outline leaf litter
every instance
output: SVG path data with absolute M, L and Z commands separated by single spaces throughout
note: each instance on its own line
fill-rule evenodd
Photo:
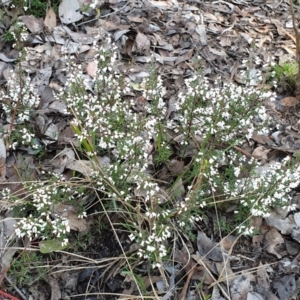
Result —
M 99 16 L 94 12 L 84 14 L 82 1 L 62 0 L 56 15 L 53 9 L 49 8 L 43 20 L 30 16 L 26 16 L 18 9 L 8 11 L 6 5 L 0 9 L 9 13 L 0 30 L 3 35 L 4 29 L 11 27 L 13 18 L 20 18 L 29 31 L 28 45 L 29 57 L 22 65 L 32 75 L 31 82 L 40 101 L 34 115 L 37 140 L 43 144 L 48 153 L 55 153 L 54 157 L 41 161 L 39 167 L 31 148 L 14 149 L 14 162 L 7 156 L 4 141 L 0 138 L 0 181 L 14 191 L 23 193 L 21 178 L 36 180 L 39 168 L 52 170 L 67 177 L 70 172 L 77 172 L 87 178 L 91 175 L 95 167 L 90 161 L 76 157 L 72 147 L 77 143 L 75 134 L 69 125 L 65 102 L 56 96 L 58 91 L 64 87 L 67 79 L 65 54 L 75 54 L 74 64 L 80 64 L 86 71 L 86 88 L 93 92 L 92 79 L 97 73 L 92 44 L 102 43 L 107 35 L 111 34 L 119 52 L 124 59 L 116 62 L 116 69 L 130 79 L 136 92 L 144 88 L 139 86 L 141 79 L 149 75 L 148 63 L 154 56 L 157 69 L 166 77 L 174 92 L 169 98 L 167 119 L 171 118 L 176 106 L 176 96 L 182 88 L 183 78 L 189 76 L 190 71 L 200 67 L 203 73 L 212 83 L 221 76 L 224 82 L 232 80 L 243 85 L 245 81 L 245 70 L 249 71 L 252 84 L 258 88 L 259 79 L 265 61 L 292 59 L 295 51 L 295 40 L 291 28 L 288 1 L 213 1 L 120 1 L 96 2 L 101 11 Z M 174 261 L 179 264 L 184 272 L 180 277 L 183 284 L 179 299 L 189 299 L 193 281 L 202 283 L 204 293 L 208 294 L 213 286 L 212 299 L 287 299 L 293 295 L 298 285 L 293 269 L 298 268 L 299 250 L 288 257 L 289 261 L 282 261 L 287 257 L 283 246 L 289 240 L 300 244 L 299 216 L 272 210 L 269 216 L 257 227 L 258 233 L 251 238 L 233 236 L 235 241 L 224 247 L 224 238 L 215 234 L 208 228 L 206 233 L 198 231 L 196 255 L 184 248 L 175 252 Z M 252 138 L 252 152 L 242 148 L 243 153 L 265 162 L 262 168 L 267 169 L 277 157 L 285 153 L 296 155 L 299 151 L 300 137 L 297 110 L 299 99 L 288 95 L 275 103 L 266 103 L 270 108 L 270 113 L 282 127 L 270 136 L 256 134 Z M 1 212 L 2 219 L 1 236 L 1 274 L 6 271 L 16 251 L 5 240 L 13 234 L 13 222 L 8 209 L 3 202 Z M 17 52 L 1 41 L 0 46 L 0 59 L 1 83 L 6 83 L 10 75 L 9 70 L 13 70 Z M 132 295 L 137 288 L 131 284 L 127 285 L 122 274 L 107 279 L 115 282 L 106 287 L 86 285 L 90 292 L 116 292 Z M 185 170 L 185 161 L 174 158 L 156 175 L 160 180 L 172 182 L 173 178 L 180 177 Z M 77 218 L 76 207 L 61 207 L 53 209 L 55 213 L 64 214 L 72 223 L 71 230 L 82 232 L 90 230 L 86 219 Z M 110 236 L 102 239 L 91 248 L 94 252 L 96 244 L 102 250 L 94 258 L 98 264 L 103 259 L 121 255 L 116 243 L 112 241 Z M 75 295 L 78 291 L 73 283 L 67 291 L 59 284 L 71 269 L 49 279 L 53 299 L 58 299 L 64 295 Z M 40 245 L 42 253 L 62 250 L 55 242 L 49 240 Z M 133 108 L 136 112 L 145 112 L 148 103 L 146 99 L 137 96 Z M 159 292 L 165 293 L 164 299 L 175 296 L 175 290 L 167 289 L 169 282 L 165 289 L 156 285 Z M 163 193 L 172 194 L 175 187 L 184 193 L 185 188 L 179 179 L 177 185 Z M 99 166 L 109 166 L 110 157 L 98 157 Z M 151 286 L 163 278 L 150 277 Z M 175 271 L 165 266 L 171 278 Z M 63 265 L 68 270 L 68 258 L 64 258 Z M 136 192 L 136 197 L 142 197 L 142 189 Z M 198 147 L 191 143 L 191 154 Z M 91 274 L 78 281 L 81 285 Z M 251 62 L 248 66 L 243 63 L 244 58 Z M 171 138 L 175 144 L 180 136 Z M 293 201 L 300 204 L 296 194 Z M 251 45 L 255 51 L 248 52 Z M 225 284 L 227 280 L 229 291 Z M 123 242 L 127 243 L 124 235 Z

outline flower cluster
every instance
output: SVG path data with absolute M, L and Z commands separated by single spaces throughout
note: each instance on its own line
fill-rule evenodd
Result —
M 33 91 L 33 88 L 31 84 L 31 79 L 28 75 L 26 76 L 21 73 L 11 71 L 7 83 L 8 89 L 7 93 L 0 89 L 0 96 L 2 107 L 7 116 L 7 120 L 11 122 L 12 114 L 17 107 L 17 114 L 16 112 L 17 120 L 17 124 L 23 123 L 30 120 L 30 115 L 33 109 L 37 107 L 40 101 Z
M 11 71 L 7 84 L 8 88 L 6 92 L 0 89 L 0 98 L 1 106 L 6 115 L 7 122 L 11 123 L 11 127 L 12 131 L 7 130 L 11 128 L 6 127 L 4 134 L 4 138 L 6 138 L 8 142 L 8 148 L 15 149 L 19 146 L 29 146 L 36 151 L 40 147 L 31 129 L 30 120 L 33 112 L 38 105 L 40 100 L 33 91 L 33 87 L 31 84 L 31 78 L 27 75 L 23 74 L 20 70 L 15 72 Z
M 28 201 L 25 203 L 11 194 L 7 189 L 2 191 L 2 198 L 7 201 L 14 203 L 14 211 L 22 211 L 25 216 L 19 220 L 15 226 L 15 232 L 17 237 L 22 237 L 27 236 L 30 241 L 36 239 L 42 239 L 42 240 L 55 238 L 60 241 L 63 246 L 68 243 L 68 234 L 70 231 L 69 221 L 57 210 L 56 205 L 64 202 L 63 198 L 67 199 L 69 205 L 73 205 L 78 197 L 82 197 L 85 193 L 79 189 L 73 189 L 68 186 L 69 182 L 64 182 L 63 176 L 54 173 L 50 174 L 52 180 L 51 185 L 47 184 L 43 181 L 34 183 L 27 184 L 26 189 L 28 192 Z M 79 214 L 78 218 L 82 218 L 86 216 L 86 212 L 79 209 L 77 204 L 76 206 Z
M 231 83 L 225 83 L 222 88 L 211 88 L 207 79 L 195 74 L 192 78 L 186 79 L 185 83 L 186 87 L 185 92 L 181 92 L 178 97 L 177 110 L 177 117 L 168 122 L 168 127 L 172 128 L 177 132 L 183 133 L 190 139 L 195 136 L 199 136 L 204 139 L 209 138 L 214 140 L 214 143 L 220 143 L 225 142 L 229 144 L 237 143 L 241 139 L 245 137 L 251 138 L 253 132 L 264 133 L 268 128 L 266 126 L 270 120 L 262 103 L 264 99 L 273 99 L 275 95 L 268 92 L 264 93 L 250 86 L 246 87 L 237 86 Z M 186 143 L 183 139 L 182 144 Z
M 66 238 L 67 233 L 70 232 L 70 229 L 68 220 L 59 218 L 51 219 L 49 217 L 45 219 L 39 218 L 37 219 L 31 215 L 27 217 L 22 219 L 17 223 L 15 231 L 17 237 L 21 238 L 26 235 L 29 239 L 31 241 L 38 238 L 44 240 L 51 238 L 53 236 L 61 241 L 62 246 L 68 245 L 68 238 Z
M 249 234 L 253 234 L 253 228 L 249 228 L 245 223 L 249 223 L 249 216 L 255 216 L 268 217 L 271 207 L 280 207 L 289 211 L 295 210 L 296 207 L 292 203 L 291 191 L 300 185 L 300 168 L 296 166 L 290 161 L 288 156 L 280 162 L 272 162 L 266 165 L 262 165 L 255 159 L 248 159 L 243 155 L 232 150 L 213 150 L 207 151 L 204 149 L 199 152 L 195 158 L 195 163 L 199 171 L 198 175 L 200 179 L 190 188 L 181 209 L 188 212 L 190 207 L 202 209 L 210 204 L 221 203 L 230 203 L 234 201 L 236 208 L 234 212 L 235 228 L 240 233 Z
M 172 229 L 168 226 L 164 225 L 164 221 L 159 219 L 165 219 L 169 213 L 169 210 L 161 213 L 151 212 L 147 211 L 144 215 L 148 223 L 152 225 L 149 231 L 135 231 L 131 233 L 129 237 L 131 241 L 136 241 L 140 247 L 137 253 L 138 256 L 144 259 L 149 259 L 153 262 L 152 264 L 152 268 L 161 267 L 163 258 L 167 255 L 166 243 L 168 239 L 172 236 Z
M 26 27 L 24 23 L 20 21 L 17 21 L 13 27 L 12 26 L 13 30 L 10 32 L 14 40 L 18 43 L 18 42 L 22 42 L 26 41 L 29 35 L 29 34 Z M 15 44 L 12 46 L 14 47 L 17 45 Z
M 18 237 L 22 237 L 26 235 L 30 240 L 38 238 L 44 239 L 48 239 L 54 237 L 58 238 L 62 243 L 63 245 L 67 243 L 67 239 L 66 236 L 70 229 L 68 221 L 57 214 L 53 213 L 53 206 L 57 201 L 59 191 L 60 187 L 56 184 L 51 186 L 41 183 L 37 183 L 28 186 L 28 190 L 32 195 L 32 205 L 34 209 L 34 215 L 31 214 L 18 221 L 15 232 Z

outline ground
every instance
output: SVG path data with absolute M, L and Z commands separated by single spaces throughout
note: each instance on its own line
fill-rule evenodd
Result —
M 189 1 L 167 0 L 51 1 L 44 7 L 36 0 L 27 9 L 18 1 L 3 1 L 0 5 L 0 70 L 1 92 L 0 96 L 1 130 L 0 146 L 1 232 L 1 290 L 5 299 L 215 299 L 299 299 L 300 221 L 299 174 L 299 98 L 294 94 L 296 73 L 296 41 L 289 1 Z M 256 205 L 267 194 L 277 201 L 262 205 L 267 211 L 242 209 L 247 199 Z M 243 190 L 249 180 L 252 184 L 258 177 L 268 183 L 259 190 Z M 196 90 L 207 98 L 185 96 Z M 247 135 L 252 124 L 261 126 L 259 130 Z M 209 123 L 218 125 L 208 134 L 205 128 Z M 268 122 L 261 124 L 263 111 L 268 115 Z M 251 111 L 251 124 L 243 117 Z M 289 157 L 291 165 L 283 163 Z M 275 182 L 269 179 L 276 173 Z M 187 206 L 191 198 L 194 206 Z M 232 189 L 228 195 L 225 186 Z M 142 150 L 134 147 L 143 144 Z

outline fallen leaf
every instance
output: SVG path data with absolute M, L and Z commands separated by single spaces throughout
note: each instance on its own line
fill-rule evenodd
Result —
M 45 68 L 41 68 L 37 71 L 35 76 L 32 80 L 31 83 L 34 89 L 34 93 L 38 95 L 41 95 L 46 86 L 48 86 L 50 78 L 52 74 L 52 67 L 47 67 Z
M 57 280 L 53 276 L 49 275 L 48 277 L 48 281 L 46 281 L 50 284 L 51 290 L 51 300 L 58 300 L 62 298 L 62 294 L 60 286 Z
M 59 135 L 59 133 L 58 128 L 56 124 L 51 123 L 48 127 L 44 133 L 44 135 L 48 137 L 53 140 L 57 140 L 57 139 Z
M 68 212 L 63 212 L 61 216 L 65 219 L 67 219 L 71 230 L 77 231 L 80 232 L 85 231 L 88 227 L 88 225 L 86 219 L 82 218 L 78 218 L 77 213 L 73 212 L 74 211 L 70 211 Z
M 206 28 L 204 24 L 198 24 L 195 29 L 197 33 L 198 33 L 200 37 L 200 41 L 202 45 L 203 46 L 207 45 L 207 43 Z
M 149 51 L 150 47 L 150 42 L 146 35 L 142 33 L 139 32 L 136 37 L 135 41 L 135 45 L 136 49 L 132 50 L 141 53 L 147 53 Z
M 88 45 L 98 41 L 100 38 L 99 36 L 97 37 L 86 34 L 82 32 L 75 32 L 71 30 L 66 26 L 61 26 L 62 30 L 66 32 L 72 39 L 74 42 L 80 44 L 78 47 L 81 45 Z M 88 47 L 87 51 L 89 49 Z M 73 0 L 75 1 L 77 0 Z
M 185 191 L 184 185 L 181 177 L 178 177 L 180 178 L 176 180 L 175 184 L 172 185 L 167 191 L 167 192 L 169 199 L 173 199 L 174 198 L 178 201 L 184 197 Z
M 194 49 L 191 49 L 187 51 L 186 50 L 185 54 L 184 54 L 176 59 L 175 65 L 177 65 L 187 60 L 191 59 Z
M 270 149 L 266 149 L 264 146 L 260 146 L 258 147 L 252 152 L 252 156 L 257 159 L 262 160 L 267 160 L 268 158 L 268 152 L 272 151 Z
M 50 103 L 57 100 L 55 96 L 54 97 L 53 89 L 48 86 L 46 86 L 42 92 L 41 95 L 41 100 L 39 105 L 39 109 L 43 109 L 47 108 Z
M 34 16 L 32 15 L 28 15 L 30 16 L 22 16 L 21 19 L 22 21 L 30 31 L 30 32 L 35 34 L 41 32 L 43 28 L 43 23 L 42 19 L 38 19 Z
M 7 270 L 8 271 L 14 256 L 17 251 L 17 247 L 19 247 L 18 242 L 16 242 L 6 249 L 4 250 L 2 250 L 1 257 L 1 274 L 6 274 Z M 0 284 L 2 285 L 5 276 L 0 276 Z
M 72 169 L 70 170 L 76 171 L 84 175 L 85 176 L 91 176 L 94 169 L 92 162 L 88 160 L 74 160 L 76 161 L 72 161 L 68 164 L 66 166 L 67 169 Z
M 52 31 L 57 25 L 56 19 L 56 15 L 52 7 L 51 7 L 47 10 L 46 15 L 44 20 L 44 24 L 46 28 L 50 31 Z
M 240 275 L 234 279 L 230 285 L 231 300 L 245 300 L 247 299 L 247 295 L 250 290 L 250 277 L 245 275 Z
M 279 300 L 278 297 L 275 296 L 270 290 L 263 287 L 258 284 L 256 286 L 257 293 L 258 292 L 265 297 L 264 298 L 264 299 L 273 300 Z
M 192 256 L 188 253 L 187 249 L 183 248 L 182 250 L 176 250 L 175 253 L 174 257 L 174 261 L 176 261 L 182 266 L 183 266 L 186 273 L 190 273 L 192 270 L 196 269 L 192 277 L 193 279 L 197 279 L 201 280 L 202 279 L 204 283 L 209 284 L 211 284 L 214 280 L 211 275 L 207 273 L 209 272 L 205 272 L 204 263 L 206 259 L 202 258 L 198 255 L 192 255 Z M 197 261 L 199 264 L 201 265 L 197 265 Z
M 259 293 L 255 292 L 248 292 L 247 296 L 247 300 L 265 300 Z
M 291 233 L 295 226 L 294 220 L 289 216 L 283 219 L 278 212 L 273 209 L 270 210 L 270 215 L 267 217 L 265 219 L 268 225 L 273 227 L 280 231 L 282 234 L 286 235 L 291 234 Z
M 276 290 L 280 300 L 284 300 L 288 299 L 292 296 L 296 289 L 296 286 L 295 275 L 293 274 L 289 275 L 287 275 L 282 277 L 280 280 L 276 281 L 275 281 L 273 286 L 275 290 Z
M 87 74 L 94 78 L 96 76 L 97 72 L 97 63 L 94 59 L 93 61 L 90 61 L 87 66 L 86 71 L 87 69 Z
M 251 138 L 256 142 L 260 144 L 265 144 L 269 146 L 273 145 L 275 143 L 267 136 L 258 134 L 254 132 L 255 133 L 253 133 Z M 276 138 L 272 135 L 274 139 Z
M 140 112 L 146 112 L 149 105 L 148 106 L 148 102 L 146 98 L 142 96 L 140 96 L 138 97 L 133 100 L 134 102 L 132 107 L 135 111 Z
M 172 176 L 178 176 L 184 172 L 184 161 L 175 159 L 172 159 L 168 164 L 167 162 L 167 167 L 169 171 L 170 171 Z
M 284 243 L 284 240 L 281 235 L 275 228 L 271 228 L 265 235 L 264 241 L 264 245 L 266 248 L 267 252 L 268 252 L 275 255 L 280 259 L 282 257 L 275 249 L 277 245 Z
M 200 255 L 211 260 L 220 262 L 224 260 L 224 258 L 220 247 L 216 243 L 212 241 L 207 237 L 205 233 L 198 231 L 197 240 L 197 245 Z
M 226 236 L 220 241 L 220 245 L 227 251 L 229 251 L 232 247 L 236 241 L 237 239 L 237 237 L 232 235 L 228 235 Z
M 225 262 L 226 263 L 222 263 L 218 262 L 216 264 L 215 262 L 216 271 L 218 272 L 219 276 L 218 280 L 226 282 L 226 281 L 231 282 L 233 279 L 235 275 L 231 268 L 230 269 L 230 264 Z
M 6 149 L 5 144 L 3 138 L 0 138 L 0 182 L 3 181 L 5 181 L 6 171 Z
M 280 104 L 286 107 L 292 107 L 298 105 L 300 102 L 300 100 L 298 98 L 290 96 L 289 96 L 287 97 L 286 97 L 279 101 Z
M 83 16 L 80 12 L 80 5 L 78 1 L 76 0 L 62 0 L 62 1 L 59 6 L 59 16 L 62 23 L 67 24 L 74 23 L 82 19 L 84 17 Z
M 259 266 L 258 266 L 256 274 L 257 274 L 256 280 L 259 285 L 267 289 L 270 289 L 270 283 L 269 276 L 267 272 L 266 267 L 260 262 Z
M 1 53 L 0 54 L 0 60 L 4 61 L 5 62 L 12 62 L 16 60 L 15 58 L 8 58 L 5 54 Z M 9 72 L 11 70 L 8 69 L 7 71 Z M 2 75 L 5 77 L 3 73 Z
M 154 6 L 159 8 L 162 9 L 169 9 L 173 7 L 174 3 L 178 8 L 178 4 L 176 0 L 172 0 L 172 1 L 170 0 L 162 1 L 146 0 Z

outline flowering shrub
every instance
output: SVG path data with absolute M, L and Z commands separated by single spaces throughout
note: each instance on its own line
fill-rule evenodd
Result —
M 84 204 L 81 199 L 89 194 L 89 190 L 81 186 L 72 186 L 71 182 L 65 181 L 63 176 L 55 173 L 42 173 L 43 177 L 48 177 L 51 181 L 46 183 L 43 179 L 39 182 L 25 183 L 24 189 L 28 192 L 26 198 L 20 199 L 12 194 L 9 189 L 2 190 L 2 199 L 14 204 L 14 211 L 18 214 L 19 220 L 15 227 L 16 236 L 20 238 L 27 236 L 30 241 L 37 240 L 44 240 L 55 239 L 61 242 L 61 245 L 64 246 L 68 244 L 68 235 L 70 231 L 70 226 L 69 221 L 64 215 L 66 212 L 66 207 L 77 213 L 77 218 L 83 218 L 87 216 L 84 208 Z M 68 205 L 60 208 L 61 204 Z
M 89 188 L 96 193 L 103 210 L 107 210 L 108 215 L 112 212 L 118 212 L 123 218 L 122 224 L 128 231 L 129 240 L 138 245 L 135 258 L 150 260 L 153 267 L 161 267 L 164 258 L 168 255 L 168 240 L 178 233 L 190 234 L 195 224 L 200 222 L 209 206 L 234 201 L 237 207 L 234 228 L 252 233 L 243 223 L 249 216 L 267 216 L 270 206 L 284 206 L 291 210 L 289 193 L 300 183 L 300 168 L 291 168 L 287 159 L 261 171 L 257 161 L 246 157 L 235 150 L 235 146 L 251 138 L 253 132 L 267 133 L 270 120 L 263 106 L 264 99 L 274 97 L 273 93 L 260 91 L 250 86 L 243 87 L 230 84 L 217 88 L 211 88 L 207 80 L 198 73 L 185 80 L 184 89 L 179 95 L 172 112 L 168 111 L 168 103 L 164 100 L 165 89 L 162 77 L 157 75 L 154 68 L 150 66 L 150 76 L 141 83 L 142 91 L 138 99 L 132 98 L 132 84 L 116 70 L 114 64 L 117 57 L 109 39 L 108 44 L 97 49 L 99 54 L 95 58 L 97 69 L 94 79 L 85 75 L 79 65 L 73 63 L 68 65 L 68 79 L 65 87 L 60 94 L 60 98 L 65 100 L 69 114 L 74 116 L 70 123 L 74 130 L 80 144 L 77 150 L 79 155 L 87 157 L 95 167 L 89 179 Z M 47 239 L 55 237 L 66 245 L 69 228 L 68 221 L 53 213 L 52 204 L 63 200 L 75 201 L 79 192 L 71 183 L 63 182 L 55 175 L 51 180 L 38 182 L 34 185 L 27 186 L 29 193 L 26 203 L 31 206 L 30 213 L 17 223 L 16 232 L 18 238 L 26 235 L 31 239 Z M 25 89 L 23 104 L 29 108 L 16 111 L 16 119 L 24 125 L 30 115 L 30 108 L 34 107 L 36 99 L 31 99 L 29 81 Z M 175 162 L 183 162 L 181 169 L 172 174 L 163 176 L 159 174 L 170 167 Z M 108 155 L 109 163 L 99 166 L 99 156 Z M 80 187 L 84 183 L 75 177 L 71 181 Z M 18 101 L 11 90 L 9 96 L 12 102 Z M 5 194 L 5 198 L 12 201 L 9 195 Z M 9 113 L 9 108 L 4 105 L 4 109 Z

